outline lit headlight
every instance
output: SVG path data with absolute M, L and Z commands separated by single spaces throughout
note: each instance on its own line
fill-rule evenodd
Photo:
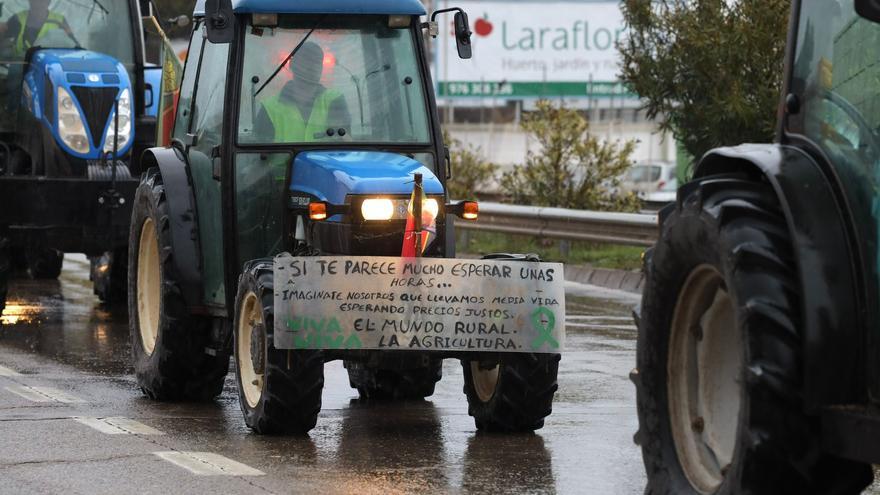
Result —
M 394 214 L 394 202 L 390 199 L 381 199 L 375 198 L 364 200 L 361 206 L 361 212 L 364 220 L 391 220 Z
M 83 154 L 88 153 L 90 149 L 89 140 L 85 128 L 84 121 L 70 93 L 60 85 L 57 89 L 57 103 L 58 129 L 59 135 L 64 143 L 76 152 Z
M 131 101 L 129 89 L 124 89 L 119 98 L 119 103 L 118 142 L 115 142 L 116 119 L 115 110 L 111 111 L 109 125 L 105 134 L 103 150 L 106 153 L 113 153 L 115 143 L 120 150 L 127 145 L 131 137 Z
M 439 213 L 439 205 L 437 200 L 432 198 L 428 198 L 423 204 L 424 211 L 430 215 L 432 219 L 436 219 Z

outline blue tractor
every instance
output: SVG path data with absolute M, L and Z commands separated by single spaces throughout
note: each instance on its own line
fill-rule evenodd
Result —
M 374 266 L 398 263 L 406 251 L 409 222 L 430 223 L 437 229 L 414 249 L 424 258 L 455 262 L 454 218 L 477 218 L 476 202 L 449 203 L 446 184 L 450 176 L 448 151 L 443 143 L 425 47 L 427 37 L 438 33 L 435 15 L 453 11 L 457 50 L 462 59 L 472 56 L 467 15 L 458 8 L 434 12 L 429 22 L 420 0 L 210 0 L 197 3 L 171 146 L 146 150 L 141 163 L 146 171 L 136 193 L 129 240 L 129 312 L 133 365 L 139 386 L 147 396 L 159 400 L 208 400 L 220 395 L 233 353 L 240 401 L 247 425 L 257 433 L 303 433 L 314 427 L 320 410 L 324 362 L 343 359 L 352 387 L 367 399 L 421 399 L 433 394 L 444 358 L 461 359 L 470 412 L 479 428 L 509 431 L 535 430 L 545 423 L 557 385 L 559 352 L 469 353 L 435 347 L 429 352 L 322 347 L 304 338 L 294 345 L 281 342 L 294 319 L 283 319 L 287 328 L 272 327 L 276 312 L 273 266 L 279 269 L 279 260 L 340 259 L 357 267 L 356 257 L 388 257 Z M 509 255 L 509 265 L 536 266 L 536 259 Z
M 0 311 L 5 305 L 7 279 L 17 268 L 35 278 L 55 278 L 60 274 L 63 252 L 83 252 L 92 258 L 96 293 L 106 301 L 114 294 L 124 294 L 127 229 L 139 168 L 136 158 L 145 147 L 154 145 L 162 68 L 145 64 L 141 6 L 136 0 L 13 0 L 0 3 L 0 202 Z

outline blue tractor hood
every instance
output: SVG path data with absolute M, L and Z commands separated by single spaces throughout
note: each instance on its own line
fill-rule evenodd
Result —
M 114 58 L 104 54 L 78 49 L 41 49 L 33 55 L 24 78 L 25 90 L 22 95 L 23 105 L 52 132 L 59 147 L 72 156 L 83 159 L 99 159 L 105 144 L 105 138 L 112 134 L 113 112 L 116 100 L 128 89 L 129 117 L 120 124 L 120 135 L 124 134 L 124 124 L 132 125 L 134 95 L 128 72 L 124 66 Z M 59 88 L 63 88 L 71 97 L 84 127 L 89 144 L 87 152 L 75 151 L 59 135 L 58 99 Z M 119 156 L 123 156 L 130 148 L 133 142 L 133 129 L 131 127 L 128 139 L 118 143 Z
M 432 170 L 415 160 L 406 156 L 387 152 L 365 151 L 310 151 L 298 154 L 294 160 L 290 190 L 294 193 L 309 195 L 332 204 L 344 204 L 347 195 L 409 195 L 413 190 L 413 174 L 422 173 L 425 194 L 439 195 L 444 193 L 443 186 Z

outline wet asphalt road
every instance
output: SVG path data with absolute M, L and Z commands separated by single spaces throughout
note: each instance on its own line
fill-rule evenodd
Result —
M 366 403 L 358 401 L 340 361 L 327 364 L 323 409 L 316 427 L 308 437 L 263 437 L 252 434 L 243 424 L 231 373 L 220 398 L 209 404 L 155 403 L 143 397 L 130 374 L 126 315 L 107 312 L 92 294 L 84 257 L 67 257 L 60 281 L 14 281 L 0 329 L 0 493 L 449 493 L 548 493 L 641 494 L 645 481 L 640 453 L 631 438 L 637 426 L 633 388 L 626 377 L 634 364 L 635 330 L 628 314 L 637 299 L 621 293 L 572 291 L 568 296 L 568 351 L 562 358 L 554 410 L 543 429 L 528 435 L 479 435 L 467 411 L 459 362 L 447 360 L 436 394 L 424 402 Z

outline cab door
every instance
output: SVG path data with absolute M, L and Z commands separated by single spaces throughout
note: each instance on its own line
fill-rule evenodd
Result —
M 851 335 L 862 335 L 849 329 L 839 329 L 837 346 L 849 345 L 853 348 L 852 355 L 842 358 L 848 366 L 857 366 L 866 361 L 864 380 L 874 403 L 880 403 L 880 279 L 880 131 L 880 93 L 876 87 L 880 72 L 880 24 L 861 17 L 856 12 L 853 0 L 813 0 L 801 2 L 798 11 L 796 49 L 790 62 L 791 70 L 788 101 L 798 103 L 790 107 L 784 121 L 786 137 L 807 142 L 830 166 L 829 174 L 839 182 L 853 235 L 854 257 L 856 261 L 856 275 L 862 278 L 863 306 L 860 316 L 866 329 L 864 342 L 847 342 Z M 826 387 L 837 391 L 864 386 L 861 382 L 829 383 Z M 836 370 L 845 369 L 841 363 Z M 861 394 L 857 388 L 853 394 Z
M 185 144 L 188 159 L 189 175 L 192 182 L 196 205 L 202 268 L 203 298 L 206 306 L 221 309 L 226 305 L 226 292 L 224 280 L 223 230 L 221 221 L 220 154 L 227 72 L 230 44 L 212 44 L 205 36 L 205 28 L 201 24 L 194 31 L 182 88 L 175 137 Z

